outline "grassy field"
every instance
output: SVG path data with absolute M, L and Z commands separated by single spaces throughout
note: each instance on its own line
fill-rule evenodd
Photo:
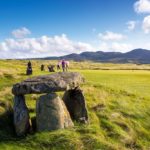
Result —
M 0 150 L 31 150 L 35 149 L 40 150 L 102 150 L 150 150 L 150 65 L 120 64 L 106 64 L 87 62 L 71 62 L 70 71 L 74 71 L 79 72 L 84 75 L 86 82 L 82 87 L 86 99 L 89 117 L 89 125 L 83 125 L 75 123 L 75 127 L 71 129 L 59 130 L 51 132 L 33 133 L 21 138 L 17 138 L 14 133 L 12 118 L 12 101 L 13 97 L 11 93 L 11 86 L 15 83 L 28 78 L 25 74 L 26 66 L 27 61 L 23 60 L 1 60 L 0 63 L 0 132 Z M 33 76 L 45 74 L 49 74 L 49 71 L 41 72 L 40 69 L 40 64 L 42 63 L 46 65 L 51 64 L 56 64 L 56 61 L 37 61 L 35 60 L 32 62 L 33 66 Z M 38 95 L 27 95 L 27 105 L 30 111 L 30 116 L 35 117 L 35 105 Z

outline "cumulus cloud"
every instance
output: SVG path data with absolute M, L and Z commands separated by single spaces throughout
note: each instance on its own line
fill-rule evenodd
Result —
M 129 51 L 133 49 L 133 46 L 131 44 L 123 43 L 118 43 L 116 42 L 111 44 L 113 45 L 111 46 L 112 50 L 117 51 L 119 51 L 124 52 Z
M 137 22 L 138 21 L 128 21 L 127 23 L 127 27 L 129 31 L 131 31 L 135 29 Z
M 150 33 L 150 15 L 148 16 L 146 16 L 143 21 L 142 27 L 145 33 L 146 34 Z
M 31 31 L 25 27 L 21 27 L 23 28 L 13 30 L 12 33 L 12 35 L 16 38 L 22 38 L 26 37 L 26 36 L 31 34 Z
M 133 46 L 130 44 L 125 43 L 115 42 L 110 43 L 102 42 L 99 47 L 100 50 L 107 51 L 123 52 L 125 52 L 129 51 L 133 49 Z
M 140 13 L 150 13 L 150 0 L 137 0 L 139 1 L 135 2 L 134 7 L 135 12 Z
M 93 51 L 94 49 L 90 44 L 82 42 L 76 42 L 71 40 L 64 34 L 61 35 L 52 37 L 44 36 L 37 38 L 30 38 L 12 39 L 7 39 L 0 43 L 0 55 L 1 57 L 5 55 L 3 54 L 6 53 L 8 54 L 4 57 L 7 58 L 16 58 L 35 57 L 54 56 L 58 56 L 71 53 L 74 52 L 79 53 L 77 52 L 88 51 Z
M 125 36 L 119 33 L 115 33 L 110 31 L 106 31 L 106 33 L 102 34 L 103 33 L 99 33 L 99 35 L 98 35 L 101 40 L 108 41 L 118 41 L 122 40 L 126 38 Z
M 103 51 L 109 51 L 110 47 L 108 44 L 109 43 L 103 42 L 101 42 L 98 48 L 99 49 Z

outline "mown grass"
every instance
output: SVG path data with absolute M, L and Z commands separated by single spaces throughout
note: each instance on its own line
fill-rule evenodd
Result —
M 89 125 L 83 125 L 75 123 L 75 127 L 71 129 L 59 130 L 51 132 L 32 133 L 27 135 L 26 137 L 19 138 L 15 136 L 13 127 L 12 114 L 13 95 L 11 93 L 12 84 L 28 78 L 25 74 L 27 60 L 9 60 L 0 62 L 1 67 L 0 72 L 0 149 L 5 150 L 31 150 L 35 149 L 40 150 L 48 150 L 46 149 L 55 150 L 101 150 L 150 150 L 150 76 L 149 65 L 122 64 L 104 64 L 88 62 L 71 62 L 70 71 L 77 71 L 84 75 L 86 82 L 82 87 L 86 99 L 89 117 Z M 32 64 L 34 73 L 32 76 L 50 73 L 47 71 L 41 72 L 39 68 L 41 63 L 46 65 L 51 64 L 56 64 L 58 61 L 38 61 L 34 60 Z M 35 103 L 39 96 L 40 95 L 28 95 L 26 97 L 27 105 L 30 111 L 30 116 L 35 118 Z M 64 93 L 58 93 L 61 95 Z

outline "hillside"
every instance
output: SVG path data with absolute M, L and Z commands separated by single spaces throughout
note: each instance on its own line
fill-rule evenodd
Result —
M 23 60 L 22 61 L 16 60 L 5 61 L 0 61 L 1 68 L 0 73 L 0 137 L 0 149 L 5 150 L 36 150 L 45 150 L 49 149 L 56 150 L 94 150 L 98 149 L 105 150 L 148 150 L 150 147 L 150 112 L 149 114 L 150 106 L 150 97 L 149 93 L 150 85 L 150 72 L 145 70 L 133 70 L 134 69 L 150 69 L 150 65 L 137 65 L 111 64 L 106 64 L 83 62 L 80 63 L 76 62 L 71 62 L 70 67 L 70 71 L 77 71 L 84 75 L 86 82 L 82 87 L 86 100 L 88 111 L 90 121 L 88 125 L 83 125 L 75 123 L 75 127 L 70 129 L 60 130 L 49 132 L 36 133 L 33 131 L 25 137 L 17 138 L 14 133 L 12 117 L 12 113 L 13 97 L 11 93 L 11 88 L 14 83 L 19 82 L 29 77 L 25 75 L 25 72 L 27 61 Z M 40 95 L 31 94 L 26 97 L 27 103 L 30 112 L 30 116 L 34 121 L 35 117 L 35 109 L 36 101 Z M 50 74 L 47 71 L 41 72 L 39 67 L 41 63 L 46 65 L 50 63 L 54 64 L 58 61 L 47 61 L 36 60 L 32 61 L 33 69 L 33 76 L 45 74 Z M 102 67 L 114 70 L 100 70 Z M 118 69 L 124 68 L 132 70 L 116 70 Z M 62 96 L 61 91 L 58 95 Z
M 59 57 L 47 57 L 42 59 L 49 60 L 55 60 L 64 59 L 78 61 L 82 61 L 89 60 L 99 62 L 103 62 L 120 63 L 130 63 L 145 64 L 149 64 L 150 62 L 150 52 L 149 50 L 141 49 L 135 49 L 131 51 L 126 53 L 116 52 L 104 52 L 100 51 L 94 52 L 83 52 L 79 54 L 75 54 L 75 53 Z

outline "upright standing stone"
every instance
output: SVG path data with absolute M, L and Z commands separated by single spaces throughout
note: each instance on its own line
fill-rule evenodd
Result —
M 41 67 L 41 71 L 44 71 L 44 65 L 42 63 Z
M 42 131 L 47 130 L 51 131 L 52 130 L 61 129 L 74 126 L 73 125 L 73 123 L 67 110 L 66 107 L 63 102 L 55 93 L 50 93 L 52 94 L 49 94 L 41 96 L 37 102 L 36 107 L 36 117 L 37 131 Z
M 15 96 L 14 99 L 14 109 L 13 107 L 14 113 L 14 123 L 16 134 L 19 136 L 25 135 L 29 130 L 30 128 L 29 117 L 29 113 L 27 107 L 25 103 L 25 100 L 24 95 L 17 95 L 19 96 Z
M 84 96 L 82 92 L 79 88 L 75 88 L 77 89 L 73 89 L 66 91 L 63 97 L 63 99 L 69 112 L 72 119 L 78 122 L 85 123 L 89 122 L 88 121 L 88 116 L 86 107 L 85 100 Z
M 31 75 L 32 73 L 32 65 L 30 61 L 29 61 L 27 65 L 26 75 Z

